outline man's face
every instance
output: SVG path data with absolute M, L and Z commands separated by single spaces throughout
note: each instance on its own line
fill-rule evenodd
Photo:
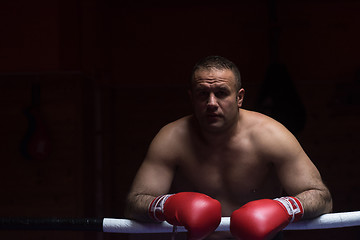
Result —
M 222 70 L 216 69 L 201 69 L 194 73 L 191 96 L 194 108 L 194 112 L 203 130 L 211 132 L 220 132 L 225 130 L 232 126 L 238 120 L 238 110 L 242 103 L 244 92 L 243 88 L 237 92 L 236 85 L 236 81 L 233 72 L 227 69 Z

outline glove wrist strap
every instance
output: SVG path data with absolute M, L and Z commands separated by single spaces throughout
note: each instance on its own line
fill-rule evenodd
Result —
M 169 197 L 173 195 L 174 194 L 169 194 L 165 195 L 161 195 L 155 198 L 150 204 L 148 209 L 150 210 L 148 212 L 150 217 L 156 221 L 161 222 L 165 220 L 164 211 L 164 206 L 166 201 Z
M 293 197 L 283 197 L 279 198 L 273 199 L 279 202 L 286 210 L 291 218 L 290 222 L 295 222 L 299 220 L 303 217 L 304 212 L 303 207 L 301 203 L 297 198 Z

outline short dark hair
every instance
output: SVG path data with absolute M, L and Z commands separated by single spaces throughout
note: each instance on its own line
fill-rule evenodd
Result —
M 214 68 L 220 70 L 228 69 L 232 71 L 235 77 L 237 90 L 241 90 L 241 79 L 240 72 L 237 66 L 231 61 L 224 57 L 218 56 L 207 56 L 196 63 L 192 71 L 191 79 L 193 82 L 195 72 L 202 69 L 208 70 Z

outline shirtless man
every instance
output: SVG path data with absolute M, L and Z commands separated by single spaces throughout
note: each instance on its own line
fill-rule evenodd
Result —
M 331 196 L 318 171 L 295 138 L 282 124 L 262 114 L 241 108 L 245 92 L 241 85 L 240 74 L 237 68 L 231 61 L 219 56 L 211 56 L 202 60 L 194 67 L 189 94 L 193 104 L 194 114 L 182 118 L 163 127 L 152 141 L 146 157 L 135 178 L 128 199 L 126 217 L 142 221 L 153 220 L 165 220 L 175 225 L 183 225 L 189 230 L 188 239 L 201 239 L 217 235 L 212 233 L 222 216 L 231 216 L 231 232 L 236 239 L 271 239 L 289 223 L 300 218 L 313 218 L 332 210 L 332 201 Z M 168 195 L 175 177 L 184 183 L 184 192 Z M 204 226 L 198 227 L 195 222 L 204 221 Z M 199 204 L 206 205 L 205 209 L 199 208 Z M 258 212 L 263 213 L 260 218 Z

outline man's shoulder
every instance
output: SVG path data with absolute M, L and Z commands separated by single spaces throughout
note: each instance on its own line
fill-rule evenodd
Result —
M 252 121 L 252 126 L 249 134 L 251 141 L 258 151 L 268 156 L 277 156 L 285 154 L 283 153 L 288 153 L 292 151 L 291 149 L 297 149 L 298 143 L 294 135 L 283 125 L 279 122 L 270 117 L 260 113 L 252 112 L 248 115 L 248 122 Z
M 281 123 L 270 117 L 264 114 L 258 112 L 252 111 L 246 111 L 244 114 L 244 123 L 251 136 L 258 140 L 268 140 L 271 142 L 278 137 L 283 137 L 286 135 L 290 134 L 290 133 Z
M 246 127 L 246 128 L 254 130 L 264 130 L 270 128 L 270 129 L 274 127 L 280 127 L 281 125 L 279 122 L 272 118 L 262 113 L 254 111 L 247 110 L 243 110 L 243 115 L 244 115 L 243 119 L 243 123 Z
M 151 153 L 155 153 L 157 157 L 161 154 L 163 158 L 170 159 L 174 159 L 179 157 L 179 156 L 184 150 L 189 141 L 189 129 L 190 116 L 188 116 L 169 123 L 162 127 L 158 133 L 154 138 L 150 146 L 149 151 Z
M 165 138 L 168 138 L 169 142 L 171 140 L 178 140 L 185 137 L 189 134 L 191 130 L 190 130 L 192 123 L 192 116 L 190 115 L 181 118 L 169 123 L 162 127 L 158 135 L 159 135 Z
M 165 128 L 167 126 L 174 128 L 183 128 L 188 126 L 192 120 L 192 115 L 189 115 L 182 117 L 171 122 L 166 125 L 165 124 Z

